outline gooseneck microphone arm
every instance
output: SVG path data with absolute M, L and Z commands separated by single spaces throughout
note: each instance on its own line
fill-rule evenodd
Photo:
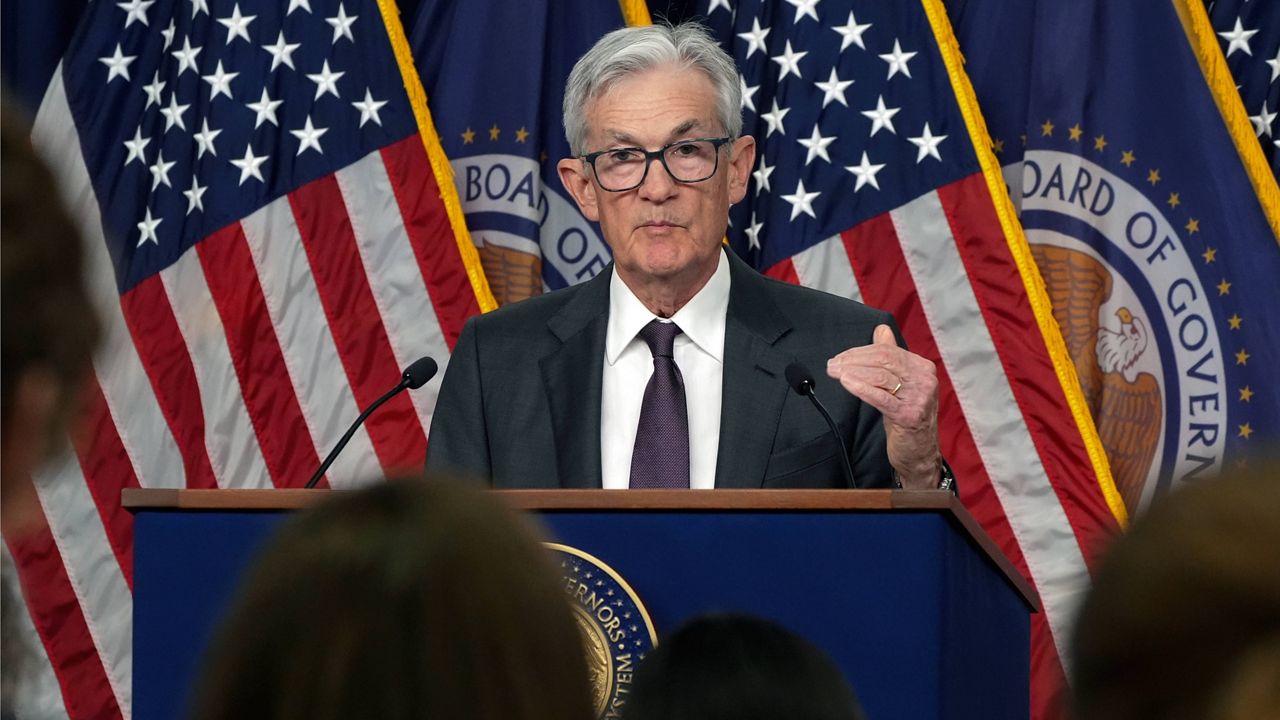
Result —
M 410 364 L 405 370 L 399 383 L 372 403 L 368 408 L 364 410 L 347 430 L 305 485 L 307 489 L 313 489 L 364 420 L 380 406 L 400 392 L 406 389 L 416 389 L 422 386 L 436 374 L 439 365 L 431 358 L 425 356 Z
M 853 489 L 858 489 L 852 470 L 846 446 L 834 420 L 827 410 L 816 396 L 814 376 L 802 363 L 792 362 L 786 367 L 784 372 L 787 382 L 795 392 L 808 398 L 818 410 L 826 422 L 838 445 L 839 453 L 848 486 Z

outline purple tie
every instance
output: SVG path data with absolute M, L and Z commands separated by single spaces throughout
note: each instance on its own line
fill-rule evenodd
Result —
M 683 380 L 673 356 L 674 337 L 682 331 L 677 325 L 653 320 L 638 333 L 648 345 L 653 355 L 654 370 L 645 390 L 631 465 L 630 487 L 638 489 L 649 488 L 672 489 L 689 487 L 689 439 L 687 411 Z

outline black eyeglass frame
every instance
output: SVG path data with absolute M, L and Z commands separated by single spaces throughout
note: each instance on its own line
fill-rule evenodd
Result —
M 657 159 L 668 174 L 674 181 L 685 184 L 690 184 L 707 181 L 718 172 L 719 149 L 735 139 L 727 136 L 715 138 L 691 138 L 674 141 L 663 146 L 657 150 L 651 151 L 636 147 L 619 147 L 593 152 L 578 157 L 589 164 L 600 188 L 608 192 L 628 192 L 644 184 L 653 161 Z M 674 146 L 696 142 L 709 142 L 713 144 L 715 155 L 715 163 L 711 172 L 704 177 L 694 180 L 683 180 L 676 177 L 667 164 L 665 153 Z M 630 187 L 619 189 L 608 188 L 602 183 L 595 165 L 596 159 L 603 155 L 620 151 L 632 151 L 644 155 L 644 169 L 638 181 Z

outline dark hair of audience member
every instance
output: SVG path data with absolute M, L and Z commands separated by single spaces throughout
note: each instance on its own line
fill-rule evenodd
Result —
M 0 425 L 4 433 L 5 477 L 6 506 L 19 499 L 13 481 L 25 481 L 24 476 L 62 444 L 79 386 L 89 368 L 100 330 L 83 279 L 84 252 L 80 234 L 64 206 L 52 174 L 31 146 L 29 125 L 12 111 L 13 101 L 3 95 L 5 110 L 0 116 L 0 255 Z M 5 512 L 5 520 L 14 520 L 13 512 Z
M 81 237 L 62 203 L 53 176 L 31 146 L 29 124 L 14 112 L 16 102 L 0 89 L 0 247 L 0 499 L 0 523 L 7 541 L 15 544 L 41 525 L 40 510 L 31 474 L 58 449 L 67 449 L 66 432 L 80 382 L 89 368 L 99 334 L 97 319 L 84 286 Z M 36 653 L 16 630 L 23 607 L 5 553 L 0 608 L 0 715 L 8 716 L 20 692 L 20 684 Z
M 1210 710 L 1205 720 L 1280 720 L 1280 634 L 1272 634 L 1270 639 L 1259 643 L 1231 666 L 1226 680 L 1218 689 L 1210 703 Z
M 1280 466 L 1271 463 L 1254 471 L 1233 473 L 1181 489 L 1155 502 L 1109 550 L 1079 616 L 1073 639 L 1075 716 L 1081 720 L 1226 720 L 1280 718 Z
M 660 643 L 657 649 L 640 664 L 631 696 L 622 712 L 624 720 L 863 720 L 865 716 L 849 683 L 830 657 L 807 640 L 772 621 L 739 615 L 709 615 L 690 621 Z
M 61 434 L 70 398 L 83 378 L 99 335 L 97 320 L 86 291 L 83 276 L 83 251 L 80 234 L 64 207 L 52 175 L 31 146 L 28 125 L 8 111 L 1 114 L 0 155 L 3 163 L 0 187 L 0 293 L 0 331 L 3 335 L 0 364 L 0 408 L 6 428 L 11 419 L 16 392 L 26 374 L 39 371 L 56 383 L 64 411 L 56 414 L 47 430 L 51 434 Z
M 266 719 L 346 720 L 361 717 L 391 720 L 458 718 L 482 720 L 588 720 L 592 714 L 582 642 L 565 595 L 530 523 L 493 496 L 464 481 L 401 479 L 350 492 L 336 492 L 322 504 L 293 518 L 260 556 L 212 650 L 193 715 L 201 720 Z

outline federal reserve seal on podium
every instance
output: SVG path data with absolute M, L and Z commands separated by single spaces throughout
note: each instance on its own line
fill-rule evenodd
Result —
M 559 565 L 564 590 L 569 598 L 582 639 L 590 677 L 596 715 L 600 718 L 616 718 L 627 701 L 637 664 L 654 648 L 657 638 L 650 616 L 634 590 L 618 573 L 597 558 L 577 548 L 553 543 L 546 543 Z

